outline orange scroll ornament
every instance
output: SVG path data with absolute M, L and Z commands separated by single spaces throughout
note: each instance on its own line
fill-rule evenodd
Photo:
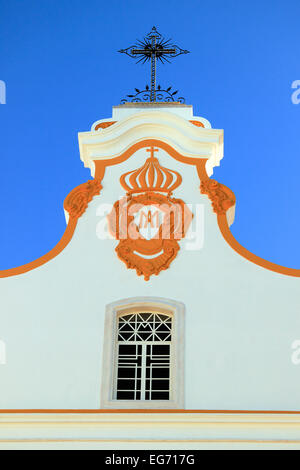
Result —
M 65 200 L 64 204 L 64 208 L 69 214 L 71 218 L 79 218 L 86 210 L 89 202 L 91 202 L 94 196 L 99 195 L 102 188 L 101 182 L 99 179 L 95 179 L 82 184 L 71 191 L 71 192 Z
M 212 179 L 206 179 L 201 182 L 200 190 L 202 194 L 207 194 L 212 202 L 212 206 L 215 213 L 220 214 L 225 214 L 227 210 L 235 204 L 235 197 L 232 191 L 224 185 Z

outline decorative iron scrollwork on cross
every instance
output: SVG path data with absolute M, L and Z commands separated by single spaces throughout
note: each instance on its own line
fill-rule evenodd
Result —
M 151 32 L 141 41 L 137 41 L 136 44 L 125 49 L 122 49 L 118 52 L 124 53 L 130 57 L 137 59 L 137 63 L 142 62 L 143 64 L 150 61 L 151 63 L 151 86 L 147 86 L 145 90 L 136 89 L 136 95 L 127 95 L 128 98 L 132 98 L 131 101 L 134 102 L 146 101 L 150 102 L 165 101 L 170 102 L 175 101 L 184 102 L 184 99 L 181 97 L 175 100 L 174 97 L 179 91 L 171 92 L 171 87 L 163 90 L 160 86 L 156 87 L 156 77 L 157 59 L 162 63 L 168 62 L 172 59 L 180 55 L 189 53 L 189 51 L 182 49 L 178 45 L 173 44 L 171 40 L 165 40 L 155 27 L 153 27 Z M 127 99 L 122 99 L 121 104 L 127 103 Z
M 174 102 L 185 103 L 185 98 L 177 96 L 179 90 L 173 91 L 171 86 L 166 89 L 161 88 L 159 84 L 156 90 L 155 89 L 156 102 Z M 126 98 L 121 100 L 121 104 L 125 104 L 127 102 L 151 102 L 151 92 L 149 86 L 147 85 L 144 90 L 140 90 L 135 87 L 136 94 L 129 94 Z

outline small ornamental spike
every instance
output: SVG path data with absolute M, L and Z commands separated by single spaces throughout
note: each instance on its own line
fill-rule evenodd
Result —
M 166 91 L 159 85 L 156 89 L 156 75 L 157 59 L 162 63 L 168 62 L 172 59 L 180 55 L 189 53 L 189 51 L 183 49 L 172 43 L 171 39 L 165 40 L 154 26 L 149 34 L 141 41 L 138 40 L 136 44 L 125 49 L 118 50 L 120 53 L 124 53 L 133 58 L 137 59 L 137 63 L 143 62 L 141 63 L 151 62 L 151 87 L 146 86 L 145 90 L 136 89 L 136 95 L 127 95 L 127 97 L 132 98 L 132 102 L 148 101 L 152 102 L 161 101 L 166 101 L 168 102 L 175 101 L 174 96 L 178 91 L 171 93 L 171 86 Z M 177 101 L 184 102 L 184 100 L 181 96 Z M 122 102 L 123 105 L 128 100 L 124 99 Z

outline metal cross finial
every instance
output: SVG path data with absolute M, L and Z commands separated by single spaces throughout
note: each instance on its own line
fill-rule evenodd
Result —
M 138 43 L 126 49 L 122 49 L 118 52 L 124 53 L 133 58 L 138 59 L 137 63 L 141 62 L 143 63 L 151 61 L 151 77 L 150 100 L 151 102 L 155 102 L 157 93 L 161 88 L 156 89 L 156 70 L 157 60 L 160 60 L 161 63 L 170 62 L 171 59 L 183 54 L 189 53 L 189 51 L 181 49 L 181 48 L 171 43 L 171 40 L 165 40 L 155 27 L 153 27 L 150 33 L 145 37 L 143 41 L 136 41 Z M 150 90 L 146 88 L 146 92 Z M 169 92 L 170 88 L 166 91 Z

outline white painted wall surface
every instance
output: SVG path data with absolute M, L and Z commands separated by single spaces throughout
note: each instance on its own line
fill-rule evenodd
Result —
M 119 183 L 120 176 L 125 172 L 140 167 L 149 155 L 143 148 L 124 163 L 108 168 L 105 175 L 102 193 L 91 202 L 86 213 L 80 218 L 73 240 L 58 257 L 40 268 L 25 274 L 0 280 L 0 337 L 6 344 L 7 364 L 0 367 L 0 409 L 38 409 L 99 409 L 102 371 L 102 351 L 106 305 L 123 298 L 146 296 L 170 298 L 184 303 L 186 307 L 185 330 L 185 409 L 300 410 L 300 368 L 291 362 L 291 343 L 300 336 L 300 279 L 278 274 L 252 264 L 233 251 L 222 238 L 209 199 L 199 191 L 199 180 L 194 167 L 182 164 L 160 150 L 157 157 L 162 165 L 179 171 L 183 177 L 183 182 L 173 195 L 182 198 L 186 203 L 204 205 L 204 248 L 194 251 L 186 250 L 187 240 L 180 241 L 180 252 L 168 270 L 146 282 L 119 260 L 114 250 L 118 242 L 114 240 L 99 240 L 96 235 L 97 225 L 101 219 L 97 214 L 101 203 L 113 204 L 124 192 Z

